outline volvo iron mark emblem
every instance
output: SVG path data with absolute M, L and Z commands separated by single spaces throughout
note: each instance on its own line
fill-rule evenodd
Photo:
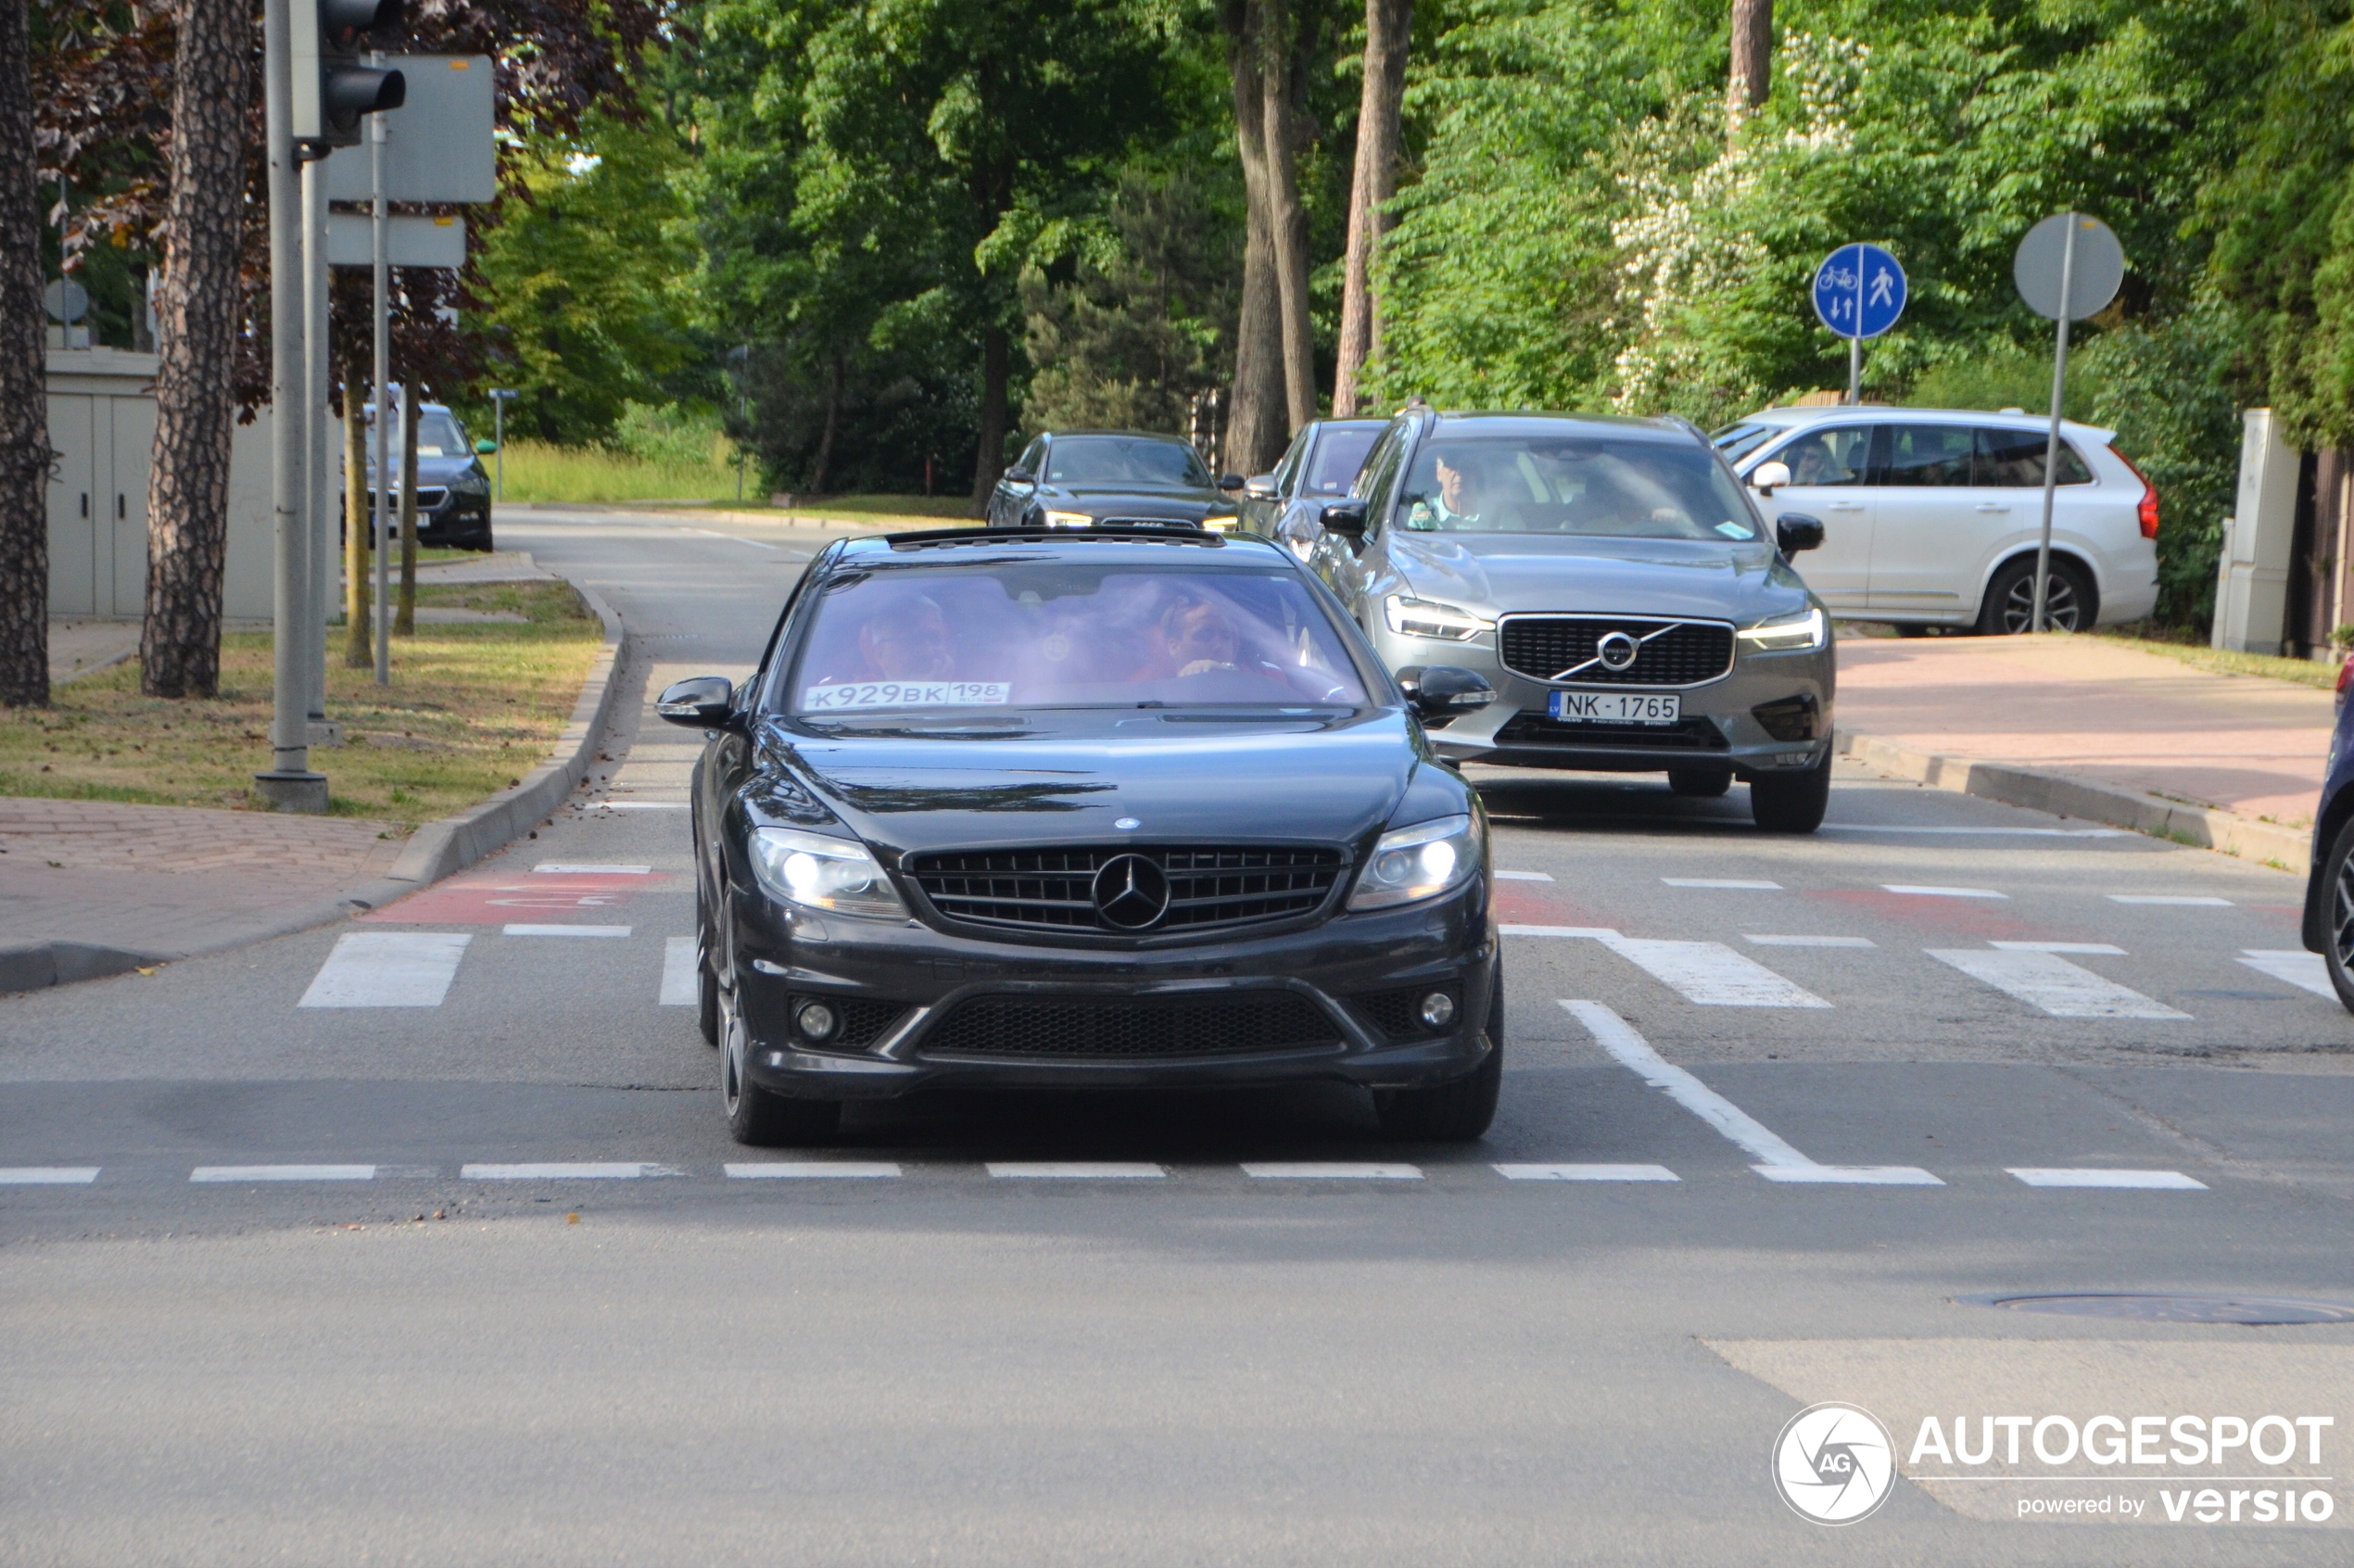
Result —
M 1107 925 L 1121 930 L 1142 930 L 1158 922 L 1167 911 L 1171 894 L 1166 875 L 1152 860 L 1142 854 L 1125 854 L 1112 857 L 1098 871 L 1093 882 L 1093 897 L 1098 914 Z
M 1639 656 L 1640 648 L 1636 639 L 1624 631 L 1614 630 L 1601 636 L 1597 644 L 1597 656 L 1604 667 L 1614 672 L 1624 672 L 1632 666 Z

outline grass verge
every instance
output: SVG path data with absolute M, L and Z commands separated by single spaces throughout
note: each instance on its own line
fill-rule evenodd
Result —
M 2330 664 L 2216 649 L 2168 636 L 2167 630 L 2135 623 L 2098 630 L 2095 635 L 2213 673 L 2267 677 L 2326 690 L 2335 689 L 2339 667 Z
M 602 638 L 599 621 L 586 614 L 569 586 L 561 582 L 420 586 L 419 604 L 523 613 L 528 622 L 425 626 L 392 645 L 392 685 L 377 688 L 372 671 L 344 668 L 339 637 L 329 638 L 328 714 L 345 726 L 346 745 L 310 751 L 311 766 L 328 777 L 332 815 L 392 821 L 411 828 L 466 808 L 538 766 L 565 725 Z M 56 689 L 51 708 L 0 711 L 0 794 L 239 809 L 259 808 L 251 776 L 271 765 L 272 639 L 268 633 L 233 633 L 222 638 L 221 695 L 209 700 L 171 701 L 141 696 L 135 660 Z
M 659 499 L 711 501 L 734 499 L 737 482 L 734 469 L 715 452 L 708 460 L 651 460 L 601 447 L 563 447 L 524 438 L 510 438 L 504 450 L 504 499 L 513 502 L 615 502 Z

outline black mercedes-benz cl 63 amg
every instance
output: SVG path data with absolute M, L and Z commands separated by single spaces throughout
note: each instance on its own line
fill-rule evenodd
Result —
M 1273 543 L 1166 525 L 1154 530 L 954 530 L 839 541 L 816 558 L 783 611 L 757 672 L 739 689 L 714 676 L 678 682 L 658 699 L 664 718 L 709 732 L 692 789 L 702 1031 L 722 1052 L 723 1097 L 735 1137 L 757 1144 L 817 1141 L 835 1130 L 843 1102 L 932 1086 L 1190 1088 L 1339 1080 L 1364 1086 L 1394 1137 L 1476 1138 L 1491 1121 L 1500 1077 L 1501 993 L 1486 821 L 1474 793 L 1429 747 L 1418 714 L 1478 705 L 1493 695 L 1479 676 L 1431 667 L 1407 696 L 1323 587 Z

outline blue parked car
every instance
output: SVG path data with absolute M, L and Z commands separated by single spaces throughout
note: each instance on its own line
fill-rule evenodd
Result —
M 2303 942 L 2308 949 L 2322 955 L 2334 988 L 2348 1011 L 2354 1011 L 2354 746 L 2349 746 L 2348 702 L 2349 681 L 2354 681 L 2354 662 L 2341 666 L 2336 685 L 2336 718 L 2323 786 L 2316 814 L 2316 825 L 2303 919 Z

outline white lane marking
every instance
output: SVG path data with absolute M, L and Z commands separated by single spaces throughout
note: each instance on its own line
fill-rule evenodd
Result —
M 1681 1179 L 1664 1166 L 1635 1164 L 1578 1164 L 1499 1163 L 1492 1168 L 1509 1181 L 1675 1182 Z
M 2127 956 L 2126 951 L 2112 944 L 2093 942 L 2012 941 L 1993 941 L 1990 945 L 1998 950 L 2013 952 L 2036 952 L 2067 955 Z
M 1240 1167 L 1247 1178 L 1272 1180 L 1423 1180 L 1423 1171 L 1412 1164 L 1368 1162 L 1246 1162 Z
M 1885 891 L 1905 895 L 2006 900 L 2008 895 L 1990 890 L 1926 885 L 1882 884 Z
M 1592 1001 L 1563 1000 L 1560 1005 L 1578 1019 L 1607 1053 L 1707 1123 L 1758 1161 L 1752 1169 L 1772 1180 L 1851 1184 L 1943 1185 L 1941 1180 L 1922 1169 L 1904 1167 L 1830 1167 L 1814 1161 L 1685 1069 L 1667 1063 L 1635 1029 L 1607 1006 Z
M 2183 1020 L 2191 1017 L 2051 953 L 2039 951 L 1946 950 L 1927 950 L 1930 956 L 2055 1017 L 2083 1018 L 2130 1018 L 2150 1020 Z
M 687 527 L 678 531 L 730 541 L 769 550 L 779 550 L 781 547 L 765 542 L 702 528 Z
M 534 1163 L 471 1163 L 462 1166 L 461 1179 L 470 1181 L 599 1180 L 682 1176 L 684 1172 L 671 1166 L 647 1162 L 541 1162 Z
M 2338 1000 L 2330 980 L 2324 958 L 2320 955 L 2301 950 L 2243 950 L 2244 955 L 2238 960 L 2242 965 L 2333 1001 Z
M 1128 1162 L 988 1162 L 984 1168 L 993 1179 L 1163 1179 L 1168 1172 L 1158 1163 Z
M 1602 940 L 1605 946 L 1629 959 L 1690 1001 L 1701 1005 L 1826 1008 L 1832 1005 L 1735 950 L 1718 942 L 1613 937 Z
M 82 1185 L 94 1183 L 102 1168 L 16 1167 L 0 1169 L 0 1185 Z
M 1551 883 L 1554 879 L 1552 876 L 1544 872 L 1518 870 L 1497 870 L 1493 874 L 1498 880 L 1515 880 Z
M 2130 830 L 2110 828 L 2078 829 L 2030 828 L 1887 826 L 1837 824 L 1825 823 L 1820 826 L 1820 831 L 1938 835 L 2003 836 L 2026 836 L 2069 838 L 2120 838 L 2136 836 Z
M 634 928 L 625 926 L 537 923 L 509 923 L 502 928 L 502 933 L 508 936 L 527 937 L 628 938 Z
M 2008 1173 L 2026 1185 L 2042 1188 L 2094 1188 L 2176 1190 L 2208 1190 L 2206 1184 L 2182 1172 L 2165 1170 L 2049 1168 L 2006 1168 Z
M 392 1007 L 433 1007 L 442 1005 L 471 937 L 463 933 L 413 932 L 353 932 L 341 935 L 298 1004 L 301 1007 L 328 1008 Z
M 2124 904 L 2178 906 L 2225 907 L 2233 906 L 2233 901 L 2220 897 L 2185 895 L 2135 895 L 2112 893 L 2107 896 L 2109 901 Z
M 898 1162 L 819 1161 L 816 1162 L 770 1161 L 725 1164 L 725 1175 L 731 1179 L 897 1179 L 904 1173 Z
M 189 1181 L 197 1183 L 294 1182 L 373 1181 L 378 1170 L 374 1165 L 287 1165 L 222 1166 L 202 1166 L 192 1169 Z
M 1753 891 L 1782 891 L 1782 884 L 1770 880 L 1679 878 L 1663 877 L 1660 880 L 1667 886 L 1687 889 L 1738 890 Z
M 560 875 L 652 875 L 652 866 L 645 865 L 618 865 L 541 863 L 533 867 L 535 873 Z
M 1576 939 L 1602 939 L 1614 938 L 1619 934 L 1614 929 L 1538 925 L 1506 924 L 1500 928 L 1502 933 L 1508 935 Z
M 671 937 L 666 940 L 658 1005 L 696 1005 L 700 1000 L 694 939 L 690 937 Z
M 1743 940 L 1755 944 L 1768 946 L 1815 948 L 1873 948 L 1877 945 L 1870 939 L 1852 936 L 1788 934 L 1746 934 Z

